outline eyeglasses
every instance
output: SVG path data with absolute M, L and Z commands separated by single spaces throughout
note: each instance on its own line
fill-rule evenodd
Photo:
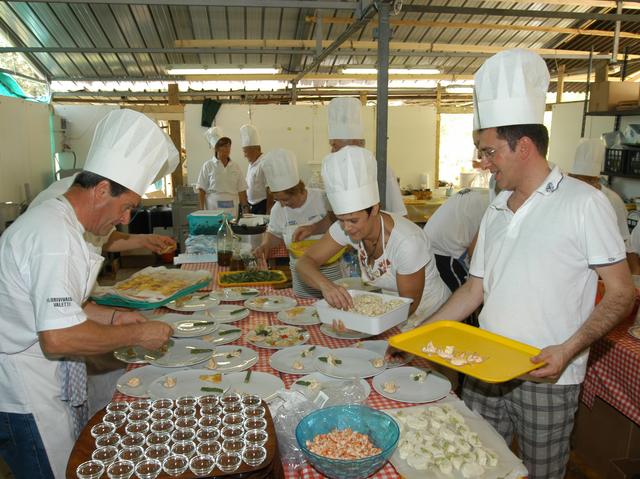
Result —
M 505 146 L 508 146 L 508 144 L 503 144 L 496 148 L 490 147 L 478 149 L 478 157 L 485 161 L 488 160 L 493 160 L 495 157 L 498 151 Z

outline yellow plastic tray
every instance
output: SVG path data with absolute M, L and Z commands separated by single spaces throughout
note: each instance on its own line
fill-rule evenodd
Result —
M 507 381 L 519 377 L 543 365 L 531 363 L 530 358 L 540 353 L 539 349 L 523 343 L 478 328 L 454 321 L 442 321 L 426 325 L 404 333 L 389 338 L 389 344 L 398 349 L 406 351 L 489 383 L 498 383 Z M 460 366 L 454 366 L 448 361 L 436 355 L 429 355 L 421 350 L 430 341 L 438 348 L 453 345 L 457 351 L 472 352 L 478 354 L 485 359 L 483 363 Z
M 308 248 L 318 240 L 311 239 L 309 240 L 304 240 L 290 243 L 289 249 L 295 258 L 298 258 L 302 256 Z M 328 260 L 323 264 L 326 265 L 333 264 L 341 258 L 348 248 L 349 247 L 345 246 Z
M 217 284 L 221 287 L 243 287 L 260 286 L 264 286 L 278 284 L 285 284 L 288 280 L 284 272 L 277 270 L 268 270 L 273 273 L 277 273 L 280 275 L 280 279 L 268 281 L 260 282 L 232 283 L 222 283 L 221 278 L 232 274 L 245 272 L 240 270 L 234 271 L 218 272 L 217 277 Z

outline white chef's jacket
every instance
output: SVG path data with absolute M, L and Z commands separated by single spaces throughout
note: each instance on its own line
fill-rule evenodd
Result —
M 31 209 L 47 200 L 60 196 L 67 192 L 78 174 L 78 172 L 69 177 L 63 178 L 54 182 L 48 187 L 37 195 L 30 203 L 28 209 Z M 101 236 L 95 235 L 86 231 L 84 233 L 84 238 L 94 250 L 94 253 L 101 254 L 103 246 L 108 240 L 110 236 L 117 228 L 113 227 L 108 234 Z
M 613 264 L 626 259 L 625 248 L 615 223 L 615 217 L 610 203 L 602 193 L 584 182 L 564 175 L 558 168 L 550 165 L 553 169 L 538 188 L 514 214 L 506 205 L 512 191 L 502 191 L 487 209 L 481 224 L 477 243 L 471 263 L 470 274 L 483 279 L 484 305 L 479 317 L 480 327 L 539 348 L 561 344 L 576 332 L 588 318 L 593 310 L 597 285 L 597 274 L 593 267 Z M 571 361 L 556 384 L 580 384 L 584 378 L 588 356 L 587 350 Z
M 261 161 L 265 155 L 262 155 L 247 167 L 246 182 L 248 186 L 247 191 L 248 202 L 252 205 L 256 205 L 267 198 L 267 189 L 266 178 L 263 170 L 262 169 L 262 163 Z
M 604 185 L 601 185 L 601 190 L 610 202 L 614 210 L 619 231 L 626 247 L 627 252 L 632 252 L 631 248 L 630 239 L 631 236 L 628 228 L 627 217 L 628 213 L 622 198 L 614 191 Z
M 226 167 L 215 156 L 211 159 L 204 163 L 198 177 L 197 184 L 198 188 L 206 192 L 206 209 L 221 209 L 235 215 L 237 212 L 237 208 L 239 200 L 238 193 L 247 190 L 247 185 L 240 166 L 230 159 Z
M 23 214 L 0 238 L 0 331 L 0 385 L 0 412 L 33 414 L 56 478 L 63 478 L 68 457 L 74 442 L 72 419 L 69 409 L 60 399 L 61 385 L 57 374 L 58 360 L 44 357 L 38 342 L 38 332 L 71 327 L 87 320 L 81 306 L 90 294 L 102 262 L 102 257 L 92 252 L 83 238 L 84 228 L 79 222 L 72 207 L 64 196 L 45 202 Z
M 465 253 L 478 231 L 480 223 L 489 203 L 489 190 L 485 188 L 466 188 L 461 190 L 439 207 L 424 226 L 424 230 L 430 241 L 434 254 L 460 259 Z

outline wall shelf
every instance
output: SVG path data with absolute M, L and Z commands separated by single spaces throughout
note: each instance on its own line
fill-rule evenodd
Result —
M 636 109 L 622 110 L 607 111 L 603 112 L 587 112 L 586 115 L 589 116 L 640 116 L 640 108 Z

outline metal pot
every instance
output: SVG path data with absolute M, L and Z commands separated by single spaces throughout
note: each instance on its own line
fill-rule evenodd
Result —
M 0 233 L 4 231 L 10 224 L 18 218 L 22 211 L 22 206 L 20 203 L 10 202 L 2 202 L 0 205 Z

